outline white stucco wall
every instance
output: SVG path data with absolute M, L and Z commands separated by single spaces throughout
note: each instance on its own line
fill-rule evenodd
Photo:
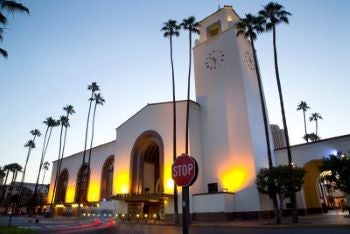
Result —
M 100 187 L 102 168 L 106 160 L 109 156 L 114 155 L 115 149 L 115 141 L 114 141 L 92 148 L 91 161 L 91 166 L 90 189 L 94 189 L 90 196 L 91 201 L 100 201 Z M 64 158 L 61 167 L 61 172 L 65 169 L 67 169 L 69 175 L 67 189 L 66 198 L 66 202 L 73 202 L 74 200 L 76 181 L 78 172 L 82 164 L 83 152 L 78 153 Z M 55 180 L 56 173 L 57 169 L 57 160 L 53 162 L 51 178 L 50 182 L 49 201 L 51 200 L 53 187 Z M 88 160 L 88 150 L 86 156 L 85 162 L 89 161 Z
M 297 166 L 302 167 L 308 162 L 315 159 L 321 159 L 330 155 L 331 154 L 335 154 L 339 151 L 344 152 L 349 152 L 350 148 L 350 135 L 344 135 L 346 136 L 341 136 L 322 140 L 318 142 L 316 142 L 291 146 L 292 158 L 293 161 Z M 284 165 L 288 164 L 287 152 L 286 149 L 280 149 L 275 151 L 277 165 Z
M 246 39 L 236 37 L 236 33 L 233 26 L 237 18 L 232 9 L 225 9 L 210 16 L 201 22 L 201 34 L 194 51 L 194 61 L 197 101 L 201 106 L 201 122 L 203 166 L 203 184 L 218 182 L 219 191 L 227 188 L 230 192 L 235 192 L 236 211 L 254 211 L 261 210 L 259 194 L 254 183 L 256 172 L 262 167 L 268 166 L 265 136 L 256 73 L 249 70 L 244 60 L 245 51 L 250 51 L 249 44 Z M 209 55 L 215 51 L 222 51 L 224 55 L 224 61 L 217 65 L 215 69 L 208 69 L 206 65 Z M 223 32 L 216 37 L 206 40 L 206 28 L 219 20 L 221 20 Z

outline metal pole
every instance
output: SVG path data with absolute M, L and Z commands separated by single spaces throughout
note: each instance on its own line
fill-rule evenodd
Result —
M 189 225 L 190 221 L 189 202 L 189 186 L 183 186 L 182 189 L 182 199 L 183 217 L 183 234 L 189 234 Z

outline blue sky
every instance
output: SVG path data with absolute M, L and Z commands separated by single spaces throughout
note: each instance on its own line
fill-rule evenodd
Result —
M 37 128 L 44 132 L 45 127 L 41 122 L 48 116 L 58 117 L 63 114 L 62 107 L 68 104 L 75 106 L 76 114 L 71 117 L 71 127 L 68 132 L 66 156 L 84 149 L 84 133 L 89 94 L 86 86 L 95 80 L 99 84 L 106 102 L 104 106 L 98 109 L 94 145 L 98 145 L 115 139 L 115 128 L 148 103 L 167 101 L 171 100 L 171 76 L 168 40 L 164 39 L 160 30 L 162 23 L 171 18 L 179 21 L 188 16 L 193 15 L 199 20 L 216 11 L 219 5 L 232 5 L 239 15 L 258 12 L 269 1 L 247 0 L 226 1 L 222 0 L 179 0 L 175 1 L 161 0 L 144 1 L 82 0 L 63 0 L 59 1 L 47 0 L 22 0 L 31 12 L 30 16 L 22 15 L 9 16 L 10 20 L 0 47 L 8 50 L 9 59 L 0 58 L 0 77 L 2 88 L 0 99 L 2 110 L 0 117 L 1 131 L 0 136 L 1 156 L 0 165 L 16 162 L 24 165 L 27 150 L 22 145 L 31 138 L 29 130 Z M 306 114 L 318 112 L 325 118 L 319 122 L 319 134 L 322 139 L 350 133 L 348 104 L 350 81 L 347 69 L 349 65 L 350 37 L 348 26 L 350 22 L 350 0 L 289 0 L 291 1 L 277 1 L 293 14 L 288 25 L 280 25 L 277 30 L 277 40 L 281 81 L 284 95 L 287 119 L 292 144 L 302 143 L 303 129 L 302 113 L 296 111 L 296 106 L 302 100 L 306 101 L 312 109 Z M 256 43 L 268 108 L 270 122 L 281 125 L 281 119 L 273 64 L 272 35 L 268 33 L 260 36 Z M 187 33 L 174 40 L 174 52 L 177 92 L 177 99 L 186 99 L 187 59 Z M 29 172 L 26 177 L 26 181 L 35 182 L 40 157 L 43 137 L 37 140 L 37 148 L 33 150 L 29 164 Z M 51 162 L 57 158 L 59 130 L 57 128 L 53 133 L 46 160 Z M 308 123 L 308 131 L 314 131 L 314 123 Z M 194 88 L 191 97 L 195 100 Z

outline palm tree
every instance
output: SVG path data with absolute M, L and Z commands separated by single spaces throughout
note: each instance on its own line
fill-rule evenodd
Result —
M 273 165 L 272 158 L 270 141 L 269 132 L 269 126 L 267 118 L 266 108 L 265 101 L 263 94 L 263 88 L 259 69 L 257 56 L 255 47 L 254 42 L 257 38 L 257 34 L 258 34 L 264 31 L 263 25 L 266 23 L 263 17 L 257 17 L 250 14 L 246 14 L 246 17 L 242 19 L 236 24 L 237 36 L 242 35 L 246 38 L 249 38 L 252 52 L 253 52 L 253 56 L 258 83 L 260 100 L 261 105 L 264 124 L 265 136 L 267 146 L 267 150 L 268 162 L 269 166 L 270 178 L 272 178 L 272 171 Z M 281 215 L 279 211 L 276 193 L 272 191 L 271 193 L 275 211 L 276 215 L 276 222 L 281 224 Z M 270 190 L 273 190 L 272 183 L 271 179 Z
M 46 171 L 48 171 L 50 166 L 50 163 L 47 161 L 46 160 L 43 164 L 42 170 L 43 169 L 44 171 L 42 181 L 39 191 L 40 191 L 41 194 L 42 192 L 42 188 L 44 183 Z
M 3 181 L 4 176 L 5 178 L 6 172 L 5 174 L 5 169 L 0 166 L 0 181 Z
M 187 94 L 187 98 L 186 117 L 186 125 L 185 144 L 185 153 L 188 154 L 188 144 L 189 124 L 189 109 L 190 89 L 190 83 L 191 71 L 192 51 L 192 33 L 197 34 L 201 33 L 200 32 L 199 30 L 200 24 L 196 21 L 194 16 L 191 16 L 183 20 L 180 25 L 183 29 L 188 31 L 189 33 L 189 68 L 188 75 Z
M 94 100 L 94 95 L 98 90 L 99 92 L 99 87 L 96 82 L 92 82 L 91 85 L 88 85 L 88 90 L 91 90 L 91 96 L 89 99 L 89 106 L 87 118 L 85 136 L 85 141 L 83 155 L 82 163 L 82 167 L 84 167 L 85 163 L 86 154 L 87 144 L 88 132 L 90 116 L 91 109 L 93 100 Z M 76 194 L 78 194 L 79 196 L 80 191 L 86 191 L 87 184 L 83 183 L 84 184 L 79 184 L 79 186 L 83 186 L 85 188 L 83 189 L 79 187 L 78 186 Z M 80 209 L 80 205 L 82 200 L 86 200 L 86 194 L 82 194 L 84 195 L 80 197 L 78 203 L 78 209 Z M 90 173 L 90 168 L 88 168 L 88 174 Z M 86 175 L 88 176 L 90 175 Z M 79 214 L 79 211 L 78 212 Z
M 0 24 L 5 25 L 6 25 L 8 20 L 6 16 L 5 15 L 17 13 L 25 13 L 29 14 L 29 9 L 22 4 L 20 3 L 18 3 L 14 0 L 0 0 Z M 0 54 L 5 58 L 9 57 L 7 51 L 1 48 L 0 49 Z M 3 31 L 3 28 L 0 28 L 0 43 L 3 39 L 2 35 Z
M 318 120 L 319 120 L 323 119 L 321 115 L 318 113 L 316 112 L 312 114 L 309 118 L 310 122 L 313 121 L 315 121 L 316 125 L 316 130 L 315 135 L 318 136 Z
M 95 93 L 94 98 L 95 103 L 94 107 L 92 123 L 91 141 L 90 144 L 88 160 L 88 168 L 90 168 L 91 155 L 92 151 L 93 140 L 94 136 L 95 120 L 97 105 L 103 105 L 105 101 L 105 100 L 101 95 L 100 93 Z
M 75 112 L 74 107 L 71 105 L 65 105 L 67 106 L 62 109 L 65 111 L 66 111 L 66 116 L 61 116 L 61 126 L 60 141 L 59 156 L 58 154 L 57 167 L 55 181 L 52 193 L 52 197 L 51 201 L 54 205 L 54 197 L 56 193 L 56 191 L 59 175 L 61 168 L 62 160 L 64 155 L 65 143 L 66 145 L 67 130 L 70 125 L 69 122 L 69 115 L 73 115 Z M 61 151 L 62 133 L 63 126 L 65 129 L 62 149 Z M 52 211 L 54 211 L 53 208 Z
M 48 117 L 43 123 L 47 126 L 46 129 L 44 137 L 42 152 L 41 158 L 39 166 L 39 169 L 35 186 L 33 194 L 32 202 L 35 204 L 38 187 L 39 180 L 41 171 L 44 161 L 47 149 L 50 139 L 52 131 L 52 129 L 60 124 L 60 121 L 58 120 L 53 119 L 52 117 Z
M 289 23 L 288 17 L 292 14 L 286 11 L 285 11 L 283 6 L 275 2 L 271 2 L 265 5 L 263 10 L 259 11 L 259 15 L 266 20 L 265 31 L 271 31 L 272 29 L 273 35 L 274 61 L 276 77 L 279 95 L 283 125 L 286 143 L 287 152 L 289 168 L 291 177 L 293 178 L 293 173 L 292 156 L 290 148 L 289 136 L 288 131 L 285 113 L 283 99 L 282 91 L 281 87 L 279 74 L 277 53 L 276 40 L 276 25 L 283 23 Z M 291 198 L 292 210 L 292 220 L 294 223 L 298 223 L 298 216 L 296 204 L 296 198 L 295 187 L 293 184 L 292 187 L 293 189 Z M 294 181 L 292 178 L 292 184 Z
M 179 35 L 179 31 L 181 27 L 177 24 L 176 20 L 171 20 L 170 18 L 167 22 L 163 23 L 163 27 L 160 30 L 164 32 L 163 35 L 165 38 L 169 38 L 170 46 L 170 59 L 171 63 L 172 79 L 172 85 L 173 107 L 173 163 L 176 159 L 176 134 L 176 108 L 175 87 L 175 77 L 174 73 L 173 54 L 173 38 L 174 36 L 178 37 Z M 175 224 L 179 224 L 178 206 L 178 202 L 177 187 L 174 181 L 174 220 Z
M 8 54 L 6 50 L 1 48 L 0 49 L 0 54 L 5 58 L 9 57 L 8 56 Z M 0 28 L 0 42 L 4 41 L 3 40 L 3 35 L 2 37 L 3 32 L 3 28 Z
M 304 138 L 308 143 L 308 139 L 310 138 L 306 137 L 305 137 L 307 134 L 306 123 L 306 119 L 305 114 L 308 109 L 310 109 L 310 108 L 305 101 L 301 101 L 299 105 L 297 107 L 297 111 L 301 110 L 303 111 L 304 123 L 304 130 L 305 132 Z

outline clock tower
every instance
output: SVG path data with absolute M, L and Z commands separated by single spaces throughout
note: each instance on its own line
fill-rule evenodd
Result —
M 255 177 L 260 168 L 268 166 L 267 150 L 264 129 L 264 124 L 254 61 L 252 55 L 250 41 L 242 37 L 236 37 L 235 23 L 239 20 L 239 16 L 235 13 L 231 6 L 225 6 L 209 16 L 200 22 L 200 36 L 194 48 L 194 61 L 196 96 L 197 101 L 201 106 L 201 123 L 203 172 L 203 181 L 207 184 L 217 183 L 219 191 L 234 192 L 234 211 L 239 212 L 259 211 L 271 209 L 270 203 L 266 197 L 259 194 L 255 184 Z

